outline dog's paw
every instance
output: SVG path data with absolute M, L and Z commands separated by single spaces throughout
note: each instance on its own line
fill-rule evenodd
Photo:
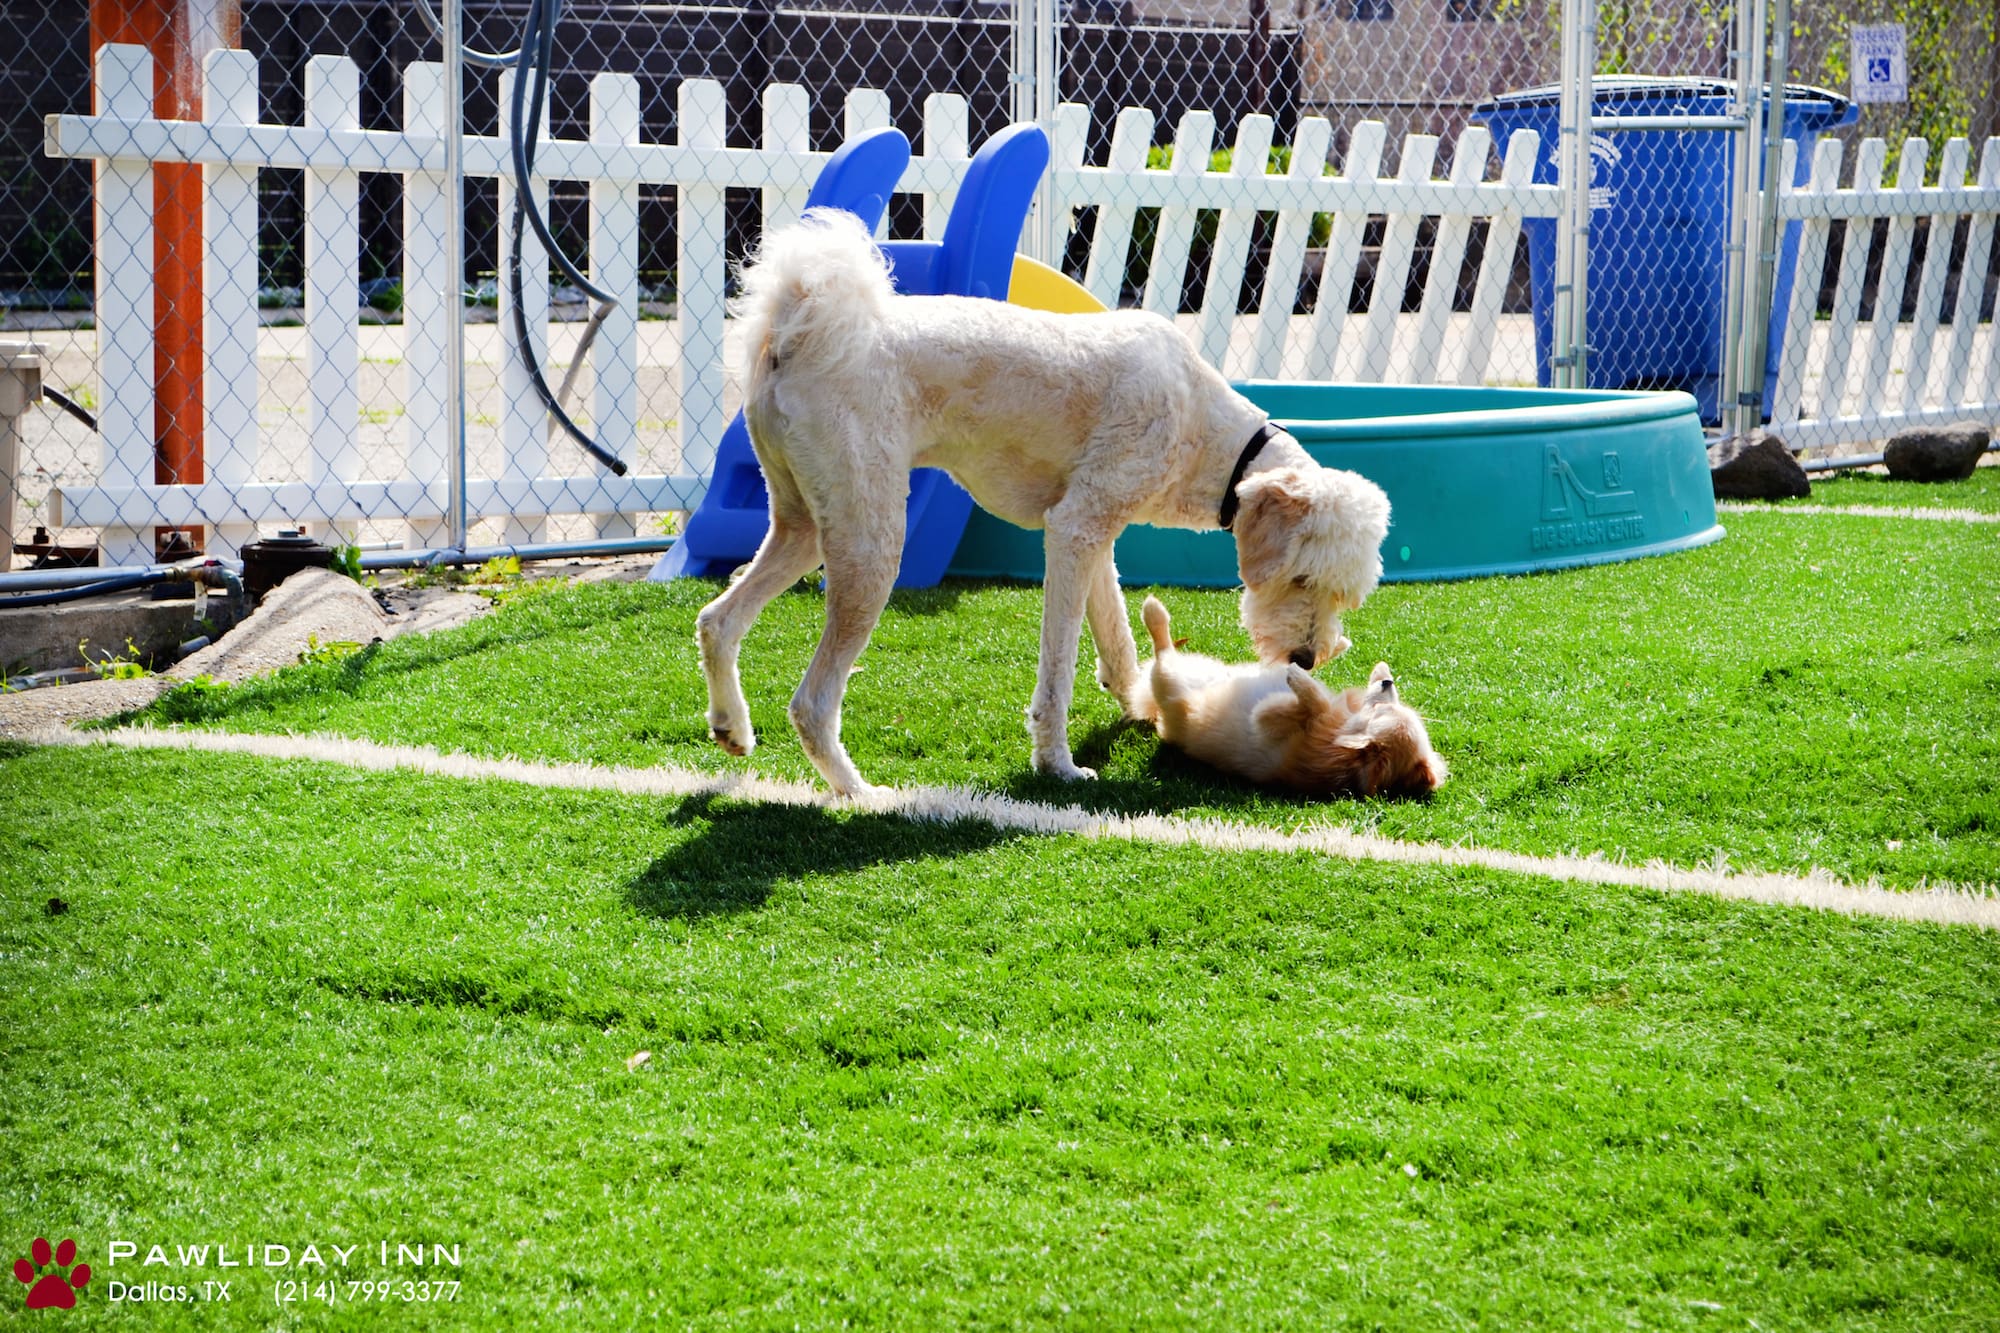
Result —
M 1066 757 L 1037 759 L 1036 767 L 1039 772 L 1065 781 L 1094 780 L 1098 775 L 1096 770 L 1075 764 L 1073 760 Z
M 746 723 L 739 727 L 732 725 L 728 721 L 711 718 L 709 722 L 711 738 L 730 755 L 738 757 L 746 756 L 754 750 L 756 742 L 754 730 Z

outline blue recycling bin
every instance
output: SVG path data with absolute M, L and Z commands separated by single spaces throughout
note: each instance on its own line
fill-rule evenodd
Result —
M 1592 229 L 1587 271 L 1588 384 L 1601 389 L 1681 389 L 1696 397 L 1703 422 L 1717 424 L 1734 134 L 1711 130 L 1601 132 L 1592 136 Z M 1593 80 L 1595 116 L 1727 115 L 1735 84 L 1713 78 L 1620 76 Z M 1553 85 L 1504 94 L 1474 108 L 1471 119 L 1488 126 L 1501 146 L 1516 129 L 1532 129 L 1542 136 L 1533 179 L 1544 184 L 1558 180 L 1560 88 Z M 1823 130 L 1853 123 L 1859 111 L 1847 98 L 1816 87 L 1786 86 L 1783 131 L 1797 146 L 1796 184 L 1807 179 L 1815 139 Z M 1556 221 L 1541 217 L 1523 222 L 1528 242 L 1538 383 L 1550 385 Z M 1800 225 L 1786 225 L 1776 268 L 1763 409 L 1768 416 L 1796 265 Z

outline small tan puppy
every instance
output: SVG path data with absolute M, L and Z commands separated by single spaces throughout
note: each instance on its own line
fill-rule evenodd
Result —
M 1333 693 L 1298 666 L 1231 665 L 1175 649 L 1168 612 L 1156 598 L 1148 597 L 1141 612 L 1156 651 L 1150 666 L 1151 716 L 1161 737 L 1208 764 L 1257 783 L 1287 787 L 1316 796 L 1426 796 L 1446 780 L 1447 766 L 1431 747 L 1422 717 L 1400 701 L 1387 663 L 1377 663 L 1366 686 Z

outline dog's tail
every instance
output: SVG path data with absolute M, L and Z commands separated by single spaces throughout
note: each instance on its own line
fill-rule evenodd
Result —
M 1142 619 L 1153 643 L 1155 655 L 1160 656 L 1174 651 L 1169 614 L 1163 604 L 1155 597 L 1148 595 L 1142 607 Z
M 751 386 L 780 367 L 805 369 L 818 378 L 846 377 L 852 383 L 866 383 L 874 330 L 885 311 L 893 289 L 886 261 L 856 216 L 839 209 L 814 208 L 797 225 L 769 235 L 741 272 L 735 312 L 744 322 Z

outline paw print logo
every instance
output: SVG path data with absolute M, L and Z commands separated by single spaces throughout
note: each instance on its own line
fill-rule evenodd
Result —
M 71 1270 L 78 1247 L 73 1239 L 64 1239 L 53 1249 L 45 1238 L 37 1237 L 31 1246 L 32 1262 L 26 1256 L 15 1261 L 13 1272 L 19 1282 L 30 1287 L 26 1301 L 26 1309 L 54 1308 L 69 1309 L 76 1305 L 76 1294 L 89 1282 L 91 1271 L 88 1264 L 78 1264 Z M 37 1277 L 37 1270 L 52 1266 L 58 1269 L 69 1269 L 69 1273 L 49 1272 Z

